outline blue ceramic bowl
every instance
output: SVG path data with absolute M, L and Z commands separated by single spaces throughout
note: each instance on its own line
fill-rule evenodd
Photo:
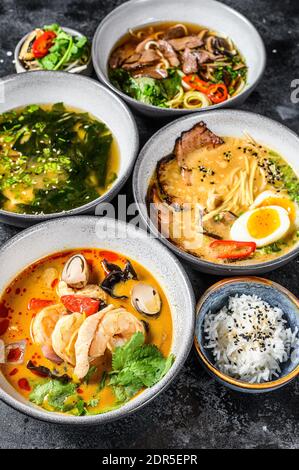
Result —
M 211 312 L 213 313 L 221 309 L 228 301 L 229 296 L 240 294 L 247 294 L 251 295 L 255 294 L 267 302 L 273 307 L 278 307 L 282 309 L 289 326 L 293 332 L 296 327 L 299 328 L 299 301 L 294 295 L 282 286 L 276 283 L 266 279 L 255 277 L 241 277 L 235 278 L 224 279 L 210 287 L 201 298 L 197 306 L 197 314 L 194 343 L 201 362 L 206 370 L 222 384 L 236 391 L 251 393 L 257 393 L 268 392 L 279 388 L 294 380 L 299 373 L 299 347 L 294 361 L 289 360 L 281 365 L 282 372 L 279 378 L 268 382 L 252 384 L 238 380 L 227 375 L 218 370 L 215 365 L 215 361 L 212 353 L 209 349 L 205 348 L 205 341 L 203 329 L 203 323 L 205 316 Z

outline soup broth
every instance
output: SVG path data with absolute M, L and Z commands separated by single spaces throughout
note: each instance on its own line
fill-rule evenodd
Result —
M 279 154 L 257 143 L 250 138 L 223 137 L 219 138 L 206 129 L 204 134 L 210 133 L 202 145 L 194 144 L 198 130 L 195 125 L 190 131 L 186 131 L 177 141 L 173 154 L 165 157 L 159 162 L 148 192 L 148 201 L 153 204 L 151 213 L 164 235 L 184 250 L 208 261 L 220 263 L 248 264 L 266 261 L 285 254 L 298 243 L 299 213 L 299 181 L 297 175 Z M 197 125 L 203 128 L 204 123 Z
M 3 113 L 0 118 L 0 208 L 12 212 L 31 214 L 52 213 L 73 209 L 88 203 L 99 197 L 107 191 L 117 176 L 119 164 L 119 155 L 118 146 L 111 132 L 104 123 L 84 112 L 66 106 L 61 103 L 51 105 L 33 105 Z
M 1 366 L 3 374 L 16 390 L 26 398 L 51 411 L 68 412 L 72 414 L 97 414 L 119 406 L 144 388 L 140 383 L 126 395 L 121 385 L 115 386 L 109 385 L 109 375 L 112 365 L 112 357 L 116 348 L 106 348 L 101 355 L 90 361 L 90 368 L 86 377 L 79 380 L 74 376 L 74 365 L 67 362 L 54 363 L 45 356 L 44 344 L 37 344 L 41 331 L 37 331 L 36 322 L 46 304 L 63 306 L 66 297 L 61 296 L 60 285 L 63 270 L 70 257 L 79 254 L 84 257 L 90 270 L 89 283 L 89 291 L 100 285 L 107 275 L 103 263 L 107 263 L 111 269 L 117 265 L 123 270 L 128 260 L 121 254 L 93 249 L 84 249 L 70 252 L 58 253 L 36 262 L 21 273 L 6 289 L 1 300 L 1 312 L 5 313 L 0 324 L 1 339 L 7 344 L 26 340 L 25 354 L 21 364 L 7 363 Z M 172 321 L 170 307 L 164 292 L 152 275 L 142 266 L 134 261 L 131 265 L 136 274 L 136 279 L 130 278 L 115 285 L 112 296 L 106 294 L 105 303 L 114 307 L 112 312 L 122 309 L 122 322 L 129 315 L 131 321 L 141 324 L 146 342 L 159 357 L 161 361 L 170 354 L 172 339 Z M 50 378 L 43 378 L 38 375 L 42 366 L 47 368 L 56 376 L 62 377 L 65 373 L 71 380 L 64 387 L 73 387 L 71 395 L 75 405 L 68 407 L 66 403 L 59 409 L 45 398 L 40 401 L 36 398 L 41 386 L 50 382 Z M 152 315 L 141 313 L 132 305 L 132 289 L 137 285 L 146 284 L 152 287 L 160 298 L 161 308 L 158 314 Z M 85 308 L 85 312 L 74 314 L 82 317 L 83 322 L 95 318 L 95 313 L 88 315 L 89 311 Z M 124 344 L 121 341 L 121 331 L 116 331 L 113 339 L 119 347 Z M 51 315 L 46 320 L 48 329 L 50 323 L 57 320 Z M 38 368 L 37 372 L 28 368 L 30 364 Z M 68 354 L 71 342 L 63 353 Z M 63 315 L 72 315 L 68 309 Z M 84 293 L 79 288 L 76 293 Z M 74 311 L 70 303 L 69 308 Z M 65 334 L 61 330 L 61 337 Z M 3 321 L 7 322 L 4 328 Z M 52 337 L 54 347 L 53 332 Z

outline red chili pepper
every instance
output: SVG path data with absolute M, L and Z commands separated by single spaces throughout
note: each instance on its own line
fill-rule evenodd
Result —
M 41 58 L 45 56 L 49 51 L 53 44 L 56 33 L 52 31 L 46 31 L 32 43 L 32 52 L 35 58 Z
M 17 374 L 18 373 L 18 369 L 16 368 L 14 368 L 9 374 L 9 376 L 13 376 Z
M 9 320 L 7 319 L 3 319 L 5 320 L 0 321 L 0 336 L 4 334 L 7 330 L 9 325 Z
M 83 392 L 84 391 L 80 388 L 78 388 L 77 391 L 78 394 L 82 394 Z
M 7 356 L 7 360 L 10 362 L 15 362 L 19 360 L 22 354 L 22 352 L 20 348 L 17 347 L 15 348 L 10 349 Z
M 226 85 L 222 83 L 218 83 L 218 84 L 211 85 L 208 90 L 207 94 L 210 100 L 215 104 L 221 103 L 221 102 L 225 101 L 228 97 L 228 91 Z
M 115 261 L 119 259 L 119 257 L 116 253 L 108 251 L 101 251 L 99 255 L 108 261 L 111 262 Z
M 50 300 L 35 298 L 33 298 L 29 301 L 28 306 L 28 310 L 39 310 L 54 303 L 54 301 Z
M 0 318 L 5 318 L 7 317 L 9 312 L 7 307 L 5 306 L 3 302 L 0 302 Z
M 256 249 L 256 242 L 249 242 L 229 240 L 215 240 L 210 244 L 210 248 L 218 250 L 217 258 L 222 259 L 241 259 L 249 257 Z
M 88 316 L 93 314 L 99 311 L 99 309 L 101 302 L 97 300 L 87 297 L 76 295 L 67 295 L 61 297 L 61 301 L 68 310 L 72 312 L 77 312 L 84 313 Z
M 53 288 L 55 288 L 57 285 L 59 281 L 59 280 L 60 279 L 56 278 L 52 281 L 51 286 Z
M 21 378 L 20 380 L 19 378 L 18 384 L 19 388 L 26 391 L 30 391 L 31 389 L 31 388 L 27 379 L 25 378 Z
M 200 79 L 197 75 L 193 74 L 191 75 L 187 75 L 183 77 L 183 81 L 193 89 L 199 91 L 203 93 L 208 93 L 209 87 L 210 87 L 210 83 Z

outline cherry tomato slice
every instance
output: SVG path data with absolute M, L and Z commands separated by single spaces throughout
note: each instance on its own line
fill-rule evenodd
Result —
M 15 348 L 10 349 L 7 355 L 7 360 L 10 362 L 15 362 L 19 360 L 22 354 L 22 352 L 20 348 L 17 347 Z
M 29 301 L 28 306 L 28 310 L 39 310 L 43 308 L 53 304 L 55 302 L 51 300 L 50 300 L 35 298 L 33 298 Z
M 52 31 L 46 31 L 32 43 L 32 52 L 35 58 L 41 58 L 45 56 L 49 51 L 53 44 L 54 38 L 56 37 L 56 33 Z
M 68 310 L 72 312 L 77 312 L 84 313 L 88 316 L 98 312 L 100 307 L 101 301 L 97 300 L 87 297 L 76 295 L 66 295 L 61 297 L 61 301 Z

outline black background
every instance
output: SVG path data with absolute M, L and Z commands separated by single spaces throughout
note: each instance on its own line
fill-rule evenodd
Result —
M 219 385 L 204 372 L 198 363 L 195 353 L 191 352 L 190 356 L 179 376 L 167 391 L 145 408 L 128 418 L 111 424 L 94 427 L 65 427 L 43 423 L 24 416 L 0 401 L 0 448 L 154 448 L 299 448 L 298 418 L 299 392 L 298 379 L 288 386 L 271 394 L 261 395 L 248 395 L 235 393 Z M 266 115 L 283 123 L 295 131 L 299 132 L 299 104 L 292 104 L 290 100 L 292 79 L 299 79 L 299 0 L 224 0 L 226 4 L 234 7 L 250 19 L 260 32 L 266 44 L 268 60 L 266 72 L 256 91 L 252 94 L 242 108 Z M 54 22 L 80 30 L 91 39 L 98 24 L 104 16 L 123 1 L 93 0 L 78 1 L 64 0 L 0 0 L 0 78 L 15 72 L 10 53 L 14 51 L 15 45 L 22 36 L 35 27 Z M 282 284 L 298 296 L 298 259 L 266 276 Z M 219 279 L 192 270 L 186 266 L 198 299 L 205 289 Z M 141 146 L 163 123 L 137 117 Z M 4 242 L 19 230 L 0 223 L 0 244 Z M 131 203 L 131 180 L 120 192 L 128 194 Z

